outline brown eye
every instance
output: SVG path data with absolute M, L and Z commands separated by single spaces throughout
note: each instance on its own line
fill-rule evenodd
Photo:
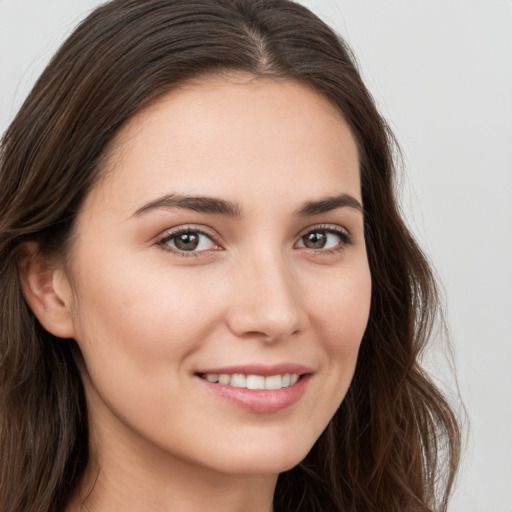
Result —
M 210 236 L 198 230 L 185 229 L 181 229 L 170 233 L 161 240 L 159 244 L 177 253 L 199 253 L 203 251 L 207 251 L 218 248 L 217 246 Z
M 190 232 L 191 233 L 185 233 L 178 235 L 173 238 L 175 247 L 180 250 L 189 251 L 194 250 L 198 247 L 199 243 L 199 238 L 198 234 Z
M 327 237 L 325 233 L 321 232 L 311 232 L 302 237 L 302 240 L 305 247 L 312 249 L 320 249 L 325 247 L 327 241 Z
M 324 227 L 326 228 L 321 227 L 311 230 L 300 237 L 295 246 L 296 247 L 318 251 L 341 250 L 352 243 L 352 236 L 344 229 L 340 227 Z

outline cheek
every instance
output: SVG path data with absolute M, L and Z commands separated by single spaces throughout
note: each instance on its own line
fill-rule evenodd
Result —
M 80 292 L 80 306 L 77 312 L 77 341 L 81 349 L 86 367 L 85 378 L 91 414 L 98 422 L 110 421 L 112 411 L 127 425 L 151 439 L 168 440 L 168 434 L 158 429 L 165 424 L 170 432 L 177 413 L 183 415 L 188 411 L 183 391 L 189 384 L 191 355 L 198 350 L 218 317 L 215 300 L 205 300 L 204 290 L 193 285 L 177 273 L 171 274 L 168 269 L 146 268 L 145 272 L 132 272 L 136 265 L 132 262 L 123 263 L 119 258 L 116 265 L 106 266 L 92 274 L 83 266 L 83 275 L 95 275 L 95 280 L 83 280 Z
M 371 282 L 369 270 L 363 267 L 360 271 L 347 275 L 334 277 L 328 280 L 322 291 L 310 292 L 311 307 L 314 312 L 313 316 L 321 327 L 329 344 L 332 344 L 332 350 L 343 350 L 343 346 L 349 351 L 354 344 L 359 345 L 368 321 L 371 297 Z
M 133 371 L 145 376 L 158 374 L 160 370 L 168 372 L 170 366 L 179 366 L 186 356 L 209 329 L 216 315 L 215 300 L 205 300 L 203 290 L 191 285 L 185 278 L 175 274 L 171 276 L 168 271 L 157 269 L 144 272 L 134 272 L 133 267 L 138 268 L 132 263 L 124 265 L 122 261 L 117 260 L 117 264 L 96 269 L 93 280 L 83 280 L 80 292 L 80 305 L 77 312 L 77 340 L 81 348 L 90 371 L 105 374 L 108 368 L 109 374 Z M 87 275 L 87 268 L 82 272 Z
M 368 321 L 371 297 L 371 280 L 369 270 L 367 266 L 362 265 L 358 272 L 345 273 L 329 280 L 325 285 L 323 291 L 311 292 L 310 296 L 311 312 L 311 320 L 314 324 L 314 328 L 323 344 L 325 361 L 324 367 L 333 385 L 332 399 L 337 407 L 342 400 L 352 379 L 355 369 L 360 346 Z

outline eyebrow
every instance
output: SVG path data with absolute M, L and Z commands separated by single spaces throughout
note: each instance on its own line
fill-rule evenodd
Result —
M 311 216 L 328 212 L 340 208 L 347 207 L 355 209 L 363 213 L 363 206 L 354 196 L 344 193 L 337 196 L 328 197 L 313 201 L 309 201 L 303 204 L 296 212 L 296 216 Z
M 238 218 L 242 218 L 242 210 L 240 206 L 229 201 L 212 197 L 202 196 L 189 196 L 178 194 L 168 194 L 146 204 L 137 210 L 133 216 L 138 216 L 155 209 L 165 209 L 176 208 L 189 210 L 198 212 L 209 213 L 224 215 L 229 217 Z
M 229 201 L 213 197 L 203 196 L 190 196 L 179 194 L 168 194 L 150 202 L 139 208 L 133 215 L 135 217 L 156 209 L 163 209 L 178 208 L 197 212 L 217 214 L 239 219 L 243 217 L 242 209 L 240 205 Z M 340 208 L 347 207 L 355 209 L 362 212 L 363 208 L 361 204 L 356 198 L 348 194 L 344 193 L 337 196 L 332 196 L 312 201 L 308 201 L 304 203 L 294 212 L 295 216 L 302 217 L 311 216 L 328 212 Z

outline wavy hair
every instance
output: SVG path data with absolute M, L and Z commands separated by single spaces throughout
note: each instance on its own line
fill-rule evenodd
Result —
M 395 140 L 359 75 L 349 48 L 328 26 L 306 8 L 287 0 L 113 0 L 93 11 L 68 38 L 43 73 L 3 137 L 0 148 L 0 509 L 5 512 L 63 512 L 89 461 L 87 412 L 84 391 L 77 363 L 80 353 L 74 340 L 60 341 L 42 328 L 25 301 L 19 279 L 20 245 L 34 239 L 43 253 L 65 255 L 81 203 L 102 172 L 102 162 L 115 135 L 132 116 L 164 94 L 194 78 L 237 70 L 261 77 L 292 80 L 315 89 L 339 109 L 358 143 L 366 241 L 372 281 L 371 311 L 352 384 L 339 409 L 306 458 L 299 465 L 279 476 L 273 503 L 277 512 L 410 512 L 445 511 L 459 460 L 460 432 L 456 415 L 419 363 L 440 310 L 432 269 L 402 220 L 395 196 Z

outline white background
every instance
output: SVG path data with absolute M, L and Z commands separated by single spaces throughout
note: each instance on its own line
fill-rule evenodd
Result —
M 349 41 L 357 56 L 366 82 L 398 137 L 405 155 L 406 170 L 403 202 L 411 227 L 434 262 L 445 289 L 448 317 L 459 375 L 460 390 L 469 415 L 469 439 L 458 487 L 450 508 L 450 512 L 512 512 L 512 160 L 512 0 L 302 0 Z M 0 132 L 4 131 L 37 77 L 58 46 L 84 14 L 101 2 L 94 0 L 0 0 Z M 450 383 L 445 365 L 432 363 L 437 376 L 445 383 Z

